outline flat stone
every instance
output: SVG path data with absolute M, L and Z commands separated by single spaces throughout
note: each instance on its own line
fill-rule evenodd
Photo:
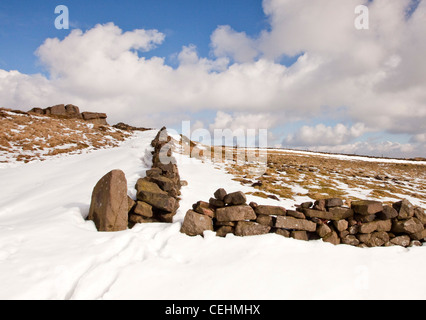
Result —
M 216 231 L 216 235 L 219 237 L 225 237 L 229 234 L 233 234 L 235 232 L 235 228 L 230 226 L 222 226 Z
M 202 201 L 200 201 L 193 205 L 193 210 L 198 213 L 206 215 L 212 218 L 216 217 L 215 216 L 215 213 L 214 209 L 212 209 L 209 203 Z
M 277 219 L 275 227 L 278 228 L 303 231 L 315 232 L 317 228 L 317 225 L 313 222 L 307 220 L 297 219 L 292 217 L 284 216 L 278 216 Z
M 287 230 L 283 229 L 277 229 L 276 228 L 275 233 L 286 238 L 290 238 L 291 234 L 291 232 Z
M 347 235 L 341 239 L 341 242 L 346 245 L 357 246 L 361 243 L 360 242 L 354 235 Z
M 359 214 L 365 216 L 369 215 L 373 215 L 383 211 L 383 203 L 378 201 L 364 200 L 360 200 L 362 201 L 355 201 L 351 203 L 351 207 L 356 214 Z
M 306 219 L 305 215 L 301 212 L 293 210 L 287 210 L 286 213 L 287 216 L 289 216 L 299 219 Z
M 250 206 L 246 205 L 243 205 L 239 206 L 234 206 L 216 209 L 216 217 L 217 221 L 223 221 L 221 222 L 230 221 L 239 221 L 250 220 L 254 220 L 258 219 L 254 211 Z
M 263 235 L 268 233 L 271 229 L 271 227 L 259 224 L 255 222 L 247 221 L 239 221 L 235 229 L 235 235 L 238 236 L 250 236 Z
M 256 214 L 261 215 L 266 215 L 281 216 L 285 216 L 286 214 L 286 209 L 282 207 L 276 206 L 272 206 L 258 205 L 255 209 Z
M 332 220 L 336 221 L 349 218 L 353 216 L 353 214 L 354 214 L 352 210 L 348 208 L 338 207 L 333 207 L 335 208 L 330 208 L 329 211 L 323 211 L 307 209 L 303 209 L 303 213 L 304 213 L 306 217 L 313 218 L 317 218 L 325 220 Z

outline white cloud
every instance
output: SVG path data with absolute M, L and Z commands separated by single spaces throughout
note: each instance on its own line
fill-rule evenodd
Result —
M 225 119 L 215 121 L 220 125 L 231 116 L 230 126 L 270 121 L 266 115 L 274 120 L 265 127 L 271 128 L 293 120 L 314 119 L 325 111 L 334 123 L 360 123 L 379 132 L 410 134 L 415 137 L 426 132 L 426 65 L 423 60 L 426 55 L 425 29 L 426 1 L 422 1 L 412 16 L 407 19 L 406 12 L 411 0 L 390 1 L 376 0 L 368 3 L 370 11 L 370 29 L 361 31 L 354 29 L 354 10 L 360 0 L 264 0 L 263 4 L 271 28 L 251 37 L 228 26 L 221 26 L 211 35 L 213 58 L 199 57 L 195 46 L 188 44 L 177 54 L 179 65 L 175 69 L 167 65 L 161 57 L 144 58 L 143 53 L 165 42 L 165 35 L 155 30 L 137 30 L 125 32 L 113 24 L 99 25 L 87 31 L 74 30 L 64 39 L 47 39 L 36 52 L 40 61 L 49 73 L 49 77 L 0 70 L 0 105 L 4 107 L 28 109 L 35 106 L 44 107 L 59 103 L 73 103 L 85 110 L 108 112 L 110 122 L 124 121 L 136 125 L 153 127 L 180 121 L 181 115 L 211 110 L 223 110 Z M 310 130 L 319 131 L 332 142 L 332 134 L 343 144 L 356 135 L 351 128 L 324 127 Z M 303 54 L 294 65 L 286 67 L 275 62 L 283 55 L 290 55 Z
M 350 127 L 348 127 L 342 124 L 338 124 L 333 127 L 319 124 L 314 127 L 306 126 L 301 127 L 297 132 L 289 135 L 283 142 L 285 145 L 292 146 L 299 146 L 297 147 L 305 146 L 309 147 L 314 146 L 337 146 L 345 144 L 352 141 L 357 138 L 361 137 L 367 130 L 364 124 L 358 123 Z

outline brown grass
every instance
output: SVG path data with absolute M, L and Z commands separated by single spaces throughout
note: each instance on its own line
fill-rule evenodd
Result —
M 10 161 L 16 160 L 26 162 L 37 159 L 41 160 L 47 157 L 62 154 L 76 153 L 89 148 L 99 149 L 100 148 L 117 146 L 120 142 L 128 138 L 131 134 L 108 126 L 102 125 L 90 124 L 82 120 L 68 119 L 63 119 L 39 116 L 36 117 L 22 112 L 14 112 L 4 109 L 0 109 L 0 152 L 7 155 Z

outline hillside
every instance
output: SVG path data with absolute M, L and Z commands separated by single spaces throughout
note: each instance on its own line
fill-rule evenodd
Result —
M 85 121 L 83 118 L 79 119 L 62 117 L 58 115 L 46 115 L 35 113 L 30 113 L 19 111 L 14 111 L 0 108 L 0 163 L 27 162 L 38 160 L 42 161 L 61 154 L 76 154 L 98 149 L 118 146 L 120 143 L 131 136 L 130 132 L 117 129 L 106 124 L 101 124 L 95 121 Z
M 151 142 L 158 131 L 137 132 L 116 148 L 106 148 L 72 156 L 64 155 L 0 169 L 0 181 L 8 181 L 0 185 L 0 267 L 0 298 L 11 299 L 221 299 L 375 299 L 385 298 L 425 299 L 422 267 L 425 261 L 424 247 L 403 248 L 395 247 L 362 249 L 343 245 L 336 246 L 320 241 L 305 242 L 273 234 L 244 238 L 229 235 L 225 238 L 216 237 L 213 232 L 206 232 L 204 237 L 189 237 L 179 232 L 186 211 L 197 201 L 211 197 L 215 190 L 222 187 L 229 191 L 256 192 L 255 188 L 235 180 L 234 176 L 226 172 L 227 166 L 184 156 L 177 157 L 181 178 L 189 183 L 182 188 L 181 205 L 173 223 L 137 224 L 133 229 L 115 233 L 99 233 L 92 221 L 85 221 L 89 210 L 91 193 L 96 182 L 108 171 L 119 168 L 125 172 L 130 196 L 135 197 L 134 183 L 151 167 Z M 264 199 L 249 194 L 246 199 L 268 205 L 281 205 L 290 209 L 298 202 L 290 199 Z M 383 290 L 389 283 L 392 278 L 392 290 Z

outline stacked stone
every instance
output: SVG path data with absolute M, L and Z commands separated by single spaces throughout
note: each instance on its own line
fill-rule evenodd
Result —
M 106 120 L 108 116 L 104 113 L 86 112 L 80 113 L 79 107 L 71 104 L 66 105 L 60 104 L 43 109 L 41 108 L 34 108 L 29 111 L 29 113 L 39 114 L 40 115 L 53 116 L 66 119 L 79 119 L 91 122 L 96 124 L 103 125 L 108 125 Z
M 350 207 L 345 207 L 343 201 L 337 198 L 324 199 L 314 202 L 307 202 L 297 206 L 296 210 L 287 210 L 283 207 L 259 205 L 255 203 L 246 204 L 246 196 L 241 192 L 227 194 L 224 189 L 218 189 L 209 202 L 200 201 L 193 205 L 193 209 L 188 211 L 182 226 L 181 232 L 191 236 L 203 235 L 204 231 L 215 231 L 217 235 L 223 237 L 230 233 L 239 236 L 250 236 L 274 233 L 300 240 L 321 240 L 335 245 L 343 244 L 361 247 L 391 246 L 396 245 L 407 247 L 412 246 L 421 246 L 426 237 L 426 214 L 422 208 L 413 206 L 409 201 L 403 200 L 390 206 L 377 201 L 353 201 Z
M 136 202 L 129 198 L 129 224 L 131 228 L 138 223 L 163 222 L 173 222 L 173 218 L 176 214 L 179 207 L 179 200 L 181 185 L 179 172 L 176 164 L 176 160 L 172 155 L 172 150 L 173 146 L 172 139 L 168 134 L 166 128 L 162 128 L 154 139 L 151 144 L 154 149 L 152 153 L 153 161 L 152 168 L 146 172 L 146 177 L 139 179 L 135 187 L 137 191 L 137 200 Z

